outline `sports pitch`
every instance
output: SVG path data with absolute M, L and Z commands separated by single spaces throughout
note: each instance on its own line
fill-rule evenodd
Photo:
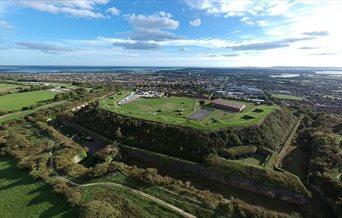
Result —
M 297 96 L 292 95 L 280 94 L 272 94 L 272 97 L 280 99 L 294 100 L 298 100 L 298 101 L 302 100 L 302 98 Z
M 201 99 L 195 99 L 195 111 L 192 110 L 193 104 L 193 99 L 184 97 L 173 97 L 151 98 L 140 98 L 126 104 L 118 105 L 117 102 L 127 96 L 131 92 L 127 91 L 122 91 L 121 93 L 108 97 L 100 101 L 100 107 L 107 110 L 120 114 L 151 121 L 180 125 L 212 130 L 228 127 L 243 126 L 258 124 L 271 112 L 279 106 L 255 105 L 252 103 L 243 102 L 247 108 L 240 113 L 235 112 L 231 112 L 224 110 L 216 109 L 203 120 L 189 120 L 187 117 L 201 108 L 199 101 Z M 211 108 L 210 101 L 206 101 L 204 108 Z M 256 112 L 256 108 L 261 109 L 260 111 Z M 182 114 L 178 111 L 182 109 Z
M 10 94 L 2 96 L 0 96 L 0 111 L 16 111 L 20 110 L 24 107 L 26 107 L 37 104 L 38 103 L 44 104 L 48 103 L 53 99 L 56 94 L 56 93 L 50 91 L 44 90 L 39 90 L 41 91 L 24 92 L 20 93 Z

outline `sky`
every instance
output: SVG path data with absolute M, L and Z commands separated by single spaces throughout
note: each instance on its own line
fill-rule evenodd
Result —
M 235 67 L 252 66 L 259 67 L 282 66 L 329 66 L 342 67 L 342 30 L 341 26 L 342 16 L 342 1 L 338 0 L 315 1 L 305 0 L 258 1 L 246 0 L 0 0 L 0 65 L 73 65 L 96 66 L 178 66 L 201 67 Z

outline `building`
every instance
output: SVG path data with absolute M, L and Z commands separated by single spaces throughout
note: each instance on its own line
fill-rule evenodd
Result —
M 236 112 L 240 112 L 246 108 L 246 105 L 244 104 L 234 102 L 221 99 L 217 99 L 212 101 L 212 105 L 216 108 L 218 108 L 232 111 Z

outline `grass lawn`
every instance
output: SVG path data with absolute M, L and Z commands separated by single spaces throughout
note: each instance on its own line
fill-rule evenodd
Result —
M 118 105 L 117 101 L 125 97 L 130 91 L 123 91 L 121 95 L 117 94 L 106 98 L 100 101 L 100 107 L 107 110 L 121 114 L 143 119 L 171 124 L 183 125 L 198 128 L 204 128 L 209 130 L 237 126 L 247 126 L 260 123 L 266 116 L 278 106 L 259 105 L 243 102 L 248 107 L 240 113 L 216 109 L 213 113 L 203 120 L 201 121 L 190 120 L 186 118 L 189 114 L 193 113 L 192 108 L 193 101 L 191 98 L 181 97 L 172 97 L 156 98 L 148 99 L 144 97 L 123 105 Z M 199 108 L 199 99 L 195 99 L 195 109 Z M 255 117 L 251 119 L 243 119 L 246 114 Z M 176 112 L 178 108 L 183 109 L 183 113 Z M 254 112 L 256 108 L 262 109 L 262 112 Z M 208 100 L 206 105 L 210 107 Z
M 27 172 L 17 169 L 15 161 L 7 157 L 0 157 L 0 209 L 1 217 L 6 218 L 10 218 L 14 217 L 18 218 L 35 217 L 77 217 L 77 214 L 69 206 L 63 197 L 52 192 L 52 188 L 46 184 L 30 177 Z
M 280 94 L 272 94 L 272 97 L 280 99 L 294 100 L 298 100 L 298 101 L 302 100 L 302 98 L 297 96 L 292 95 Z
M 5 96 L 0 96 L 0 110 L 3 111 L 16 111 L 20 110 L 24 107 L 30 106 L 35 104 L 40 103 L 42 104 L 47 103 L 53 99 L 56 94 L 56 93 L 50 91 L 44 90 L 39 90 L 41 91 L 36 91 L 19 93 L 4 95 Z
M 18 87 L 20 87 L 20 85 L 12 84 L 0 83 L 0 92 L 1 92 L 17 88 Z

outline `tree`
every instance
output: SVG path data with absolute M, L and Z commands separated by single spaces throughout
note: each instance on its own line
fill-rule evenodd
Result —
M 115 137 L 119 139 L 121 139 L 123 136 L 121 130 L 121 129 L 122 128 L 118 127 L 115 132 Z
M 99 163 L 101 164 L 97 164 L 94 168 L 92 168 L 89 174 L 92 177 L 98 177 L 104 175 L 108 172 L 109 164 L 107 163 Z
M 92 218 L 96 217 L 97 218 L 111 218 L 118 217 L 119 215 L 119 211 L 114 208 L 113 207 L 109 202 L 100 200 L 93 200 L 83 205 L 80 210 L 80 218 Z

